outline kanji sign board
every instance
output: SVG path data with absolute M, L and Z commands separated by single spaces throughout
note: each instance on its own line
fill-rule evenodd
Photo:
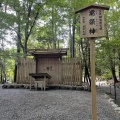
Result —
M 100 37 L 105 36 L 104 21 L 104 9 L 108 10 L 109 8 L 104 6 L 96 5 L 91 5 L 89 6 L 84 8 L 79 10 L 80 11 L 75 12 L 77 13 L 80 12 L 80 37 L 83 38 L 87 38 L 85 37 L 89 38 L 96 37 Z

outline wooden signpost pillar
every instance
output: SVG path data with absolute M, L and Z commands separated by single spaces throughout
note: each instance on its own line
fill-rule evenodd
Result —
M 91 86 L 92 100 L 92 120 L 97 120 L 96 109 L 96 91 L 95 78 L 95 51 L 94 53 L 95 49 L 95 39 L 93 38 L 94 39 L 90 38 L 90 57 L 91 71 Z
M 105 36 L 104 25 L 104 10 L 109 10 L 109 6 L 95 4 L 91 5 L 90 5 L 79 10 L 74 13 L 80 13 L 80 37 L 83 38 L 88 38 L 90 42 L 90 56 L 91 72 L 91 85 L 92 101 L 92 120 L 97 120 L 96 107 L 96 91 L 95 74 L 95 38 L 100 37 L 101 37 Z

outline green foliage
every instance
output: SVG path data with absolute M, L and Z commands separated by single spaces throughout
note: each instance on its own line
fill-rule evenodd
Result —
M 111 71 L 107 71 L 102 74 L 102 78 L 106 80 L 109 78 L 111 78 L 112 74 L 111 75 Z
M 96 74 L 102 75 L 105 76 L 106 71 L 110 71 L 112 61 L 113 66 L 118 66 L 120 65 L 119 61 L 120 55 L 120 33 L 119 35 L 120 27 L 120 18 L 119 20 L 120 12 L 120 1 L 116 0 L 80 0 L 44 0 L 37 2 L 39 1 L 31 0 L 1 0 L 0 15 L 1 15 L 0 20 L 0 35 L 1 41 L 3 40 L 7 42 L 8 41 L 6 37 L 7 31 L 8 30 L 17 34 L 10 35 L 12 36 L 12 41 L 16 40 L 16 47 L 12 49 L 13 50 L 4 48 L 4 52 L 0 52 L 2 56 L 1 59 L 6 58 L 7 68 L 7 73 L 12 74 L 14 73 L 10 71 L 12 71 L 14 67 L 14 60 L 18 57 L 20 57 L 24 55 L 25 49 L 44 48 L 60 48 L 64 46 L 70 47 L 71 43 L 71 39 L 73 35 L 72 26 L 75 26 L 75 52 L 77 57 L 80 56 L 83 63 L 84 65 L 84 60 L 86 60 L 88 67 L 89 65 L 89 43 L 87 39 L 81 40 L 80 35 L 80 25 L 79 20 L 80 14 L 75 15 L 75 11 L 87 5 L 96 3 L 99 4 L 103 4 L 110 5 L 110 10 L 106 12 L 105 13 L 105 17 L 106 23 L 105 21 L 106 31 L 106 37 L 102 38 L 97 38 L 96 41 Z M 13 67 L 8 65 L 11 61 Z M 19 48 L 20 53 L 16 53 L 16 52 Z M 76 23 L 73 23 L 74 19 L 76 19 Z M 9 60 L 10 57 L 10 61 Z
M 5 70 L 6 68 L 6 79 L 9 81 L 13 82 L 14 77 L 13 79 L 14 73 L 14 69 L 15 61 L 16 60 L 12 59 L 8 58 L 10 59 L 6 59 L 6 63 L 5 68 L 6 66 Z

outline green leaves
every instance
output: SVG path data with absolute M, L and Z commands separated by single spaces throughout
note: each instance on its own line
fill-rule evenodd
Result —
M 0 20 L 1 38 L 3 38 L 4 37 L 7 30 L 15 30 L 16 34 L 14 36 L 16 39 L 17 44 L 17 48 L 20 47 L 20 56 L 23 55 L 23 50 L 25 53 L 28 49 L 37 47 L 40 48 L 51 48 L 55 47 L 57 48 L 61 47 L 65 44 L 68 44 L 65 46 L 69 46 L 73 35 L 72 26 L 75 26 L 75 47 L 76 55 L 80 56 L 84 56 L 83 55 L 80 49 L 82 44 L 83 45 L 84 53 L 89 63 L 89 57 L 88 59 L 89 51 L 89 45 L 88 40 L 84 40 L 84 41 L 81 45 L 80 30 L 80 25 L 79 20 L 80 14 L 75 15 L 74 12 L 79 9 L 90 4 L 98 3 L 101 4 L 109 5 L 111 6 L 109 11 L 105 12 L 106 37 L 102 38 L 98 38 L 96 41 L 96 64 L 98 71 L 101 69 L 109 69 L 109 58 L 110 58 L 114 61 L 117 66 L 118 64 L 118 55 L 117 51 L 119 50 L 120 46 L 120 12 L 120 1 L 115 0 L 111 0 L 107 1 L 103 0 L 95 1 L 97 0 L 38 0 L 1 0 L 2 6 L 1 8 L 0 6 Z M 74 17 L 76 17 L 77 22 L 74 25 L 73 21 Z M 113 52 L 114 48 L 115 50 L 115 55 Z M 115 56 L 116 60 L 112 57 Z M 7 52 L 10 53 L 7 51 L 5 55 L 7 55 Z

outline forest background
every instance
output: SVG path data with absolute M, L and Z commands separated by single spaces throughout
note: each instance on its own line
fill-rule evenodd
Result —
M 105 20 L 106 36 L 101 38 L 96 38 L 95 44 L 96 60 L 96 76 L 101 76 L 99 77 L 106 80 L 109 78 L 113 78 L 116 83 L 120 77 L 120 18 L 120 0 L 0 0 L 0 78 L 1 82 L 8 81 L 15 82 L 15 80 L 17 69 L 17 60 L 20 58 L 30 58 L 28 50 L 37 48 L 44 49 L 70 48 L 69 49 L 67 58 L 68 57 L 72 58 L 76 57 L 80 58 L 80 61 L 82 65 L 82 71 L 85 81 L 90 82 L 90 48 L 88 39 L 82 39 L 80 36 L 80 14 L 75 14 L 75 11 L 81 8 L 90 4 L 95 4 L 106 5 L 110 6 L 110 10 L 105 12 Z

